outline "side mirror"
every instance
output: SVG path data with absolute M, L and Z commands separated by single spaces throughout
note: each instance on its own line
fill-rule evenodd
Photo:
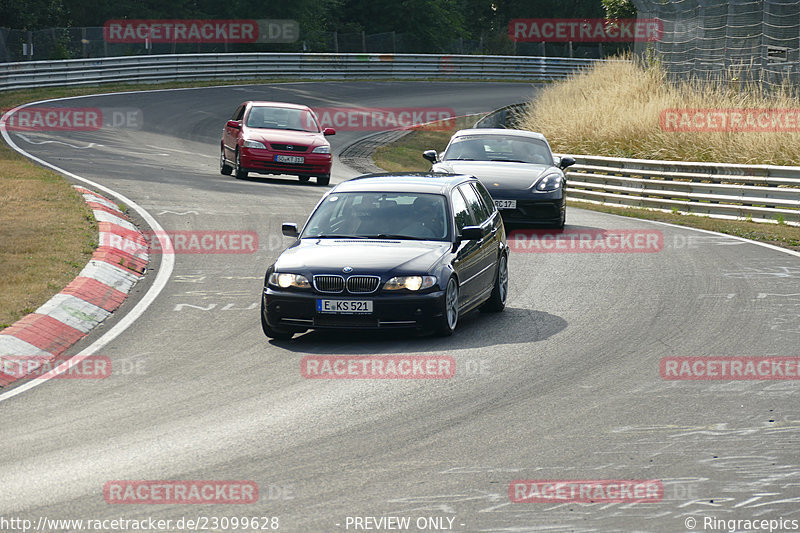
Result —
M 574 158 L 567 156 L 563 156 L 565 157 L 561 157 L 559 164 L 558 163 L 559 168 L 564 169 L 575 164 L 576 162 Z
M 228 120 L 226 126 L 230 128 L 239 129 L 241 129 L 241 124 L 239 121 L 233 120 Z
M 461 231 L 460 236 L 461 240 L 478 240 L 484 237 L 484 229 L 479 226 L 465 226 Z
M 297 238 L 299 234 L 297 224 L 293 223 L 282 223 L 282 235 L 289 237 Z
M 434 150 L 427 150 L 423 152 L 423 158 L 429 161 L 433 164 L 434 164 L 438 161 L 437 152 Z
M 323 135 L 326 136 L 331 136 L 336 134 L 336 130 L 333 128 L 328 127 L 323 129 Z

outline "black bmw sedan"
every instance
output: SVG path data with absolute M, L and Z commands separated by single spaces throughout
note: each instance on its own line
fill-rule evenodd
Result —
M 264 334 L 273 339 L 290 339 L 294 334 L 317 328 L 365 329 L 410 328 L 451 336 L 461 315 L 476 308 L 498 312 L 504 309 L 508 291 L 508 247 L 502 220 L 489 193 L 479 180 L 471 176 L 432 173 L 365 174 L 339 184 L 324 195 L 301 230 L 294 224 L 283 223 L 282 233 L 296 239 L 267 270 L 262 298 L 261 317 Z
M 457 131 L 451 138 L 445 151 L 440 155 L 433 150 L 424 151 L 423 156 L 431 162 L 433 171 L 475 175 L 488 189 L 506 224 L 531 225 L 543 224 L 560 228 L 564 227 L 566 219 L 566 180 L 564 169 L 576 162 L 570 157 L 554 158 L 549 145 L 542 134 L 523 130 L 478 128 Z

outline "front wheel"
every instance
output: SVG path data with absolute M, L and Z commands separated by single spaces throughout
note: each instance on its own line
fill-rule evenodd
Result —
M 244 170 L 241 165 L 241 160 L 240 153 L 237 148 L 235 159 L 235 177 L 238 179 L 246 179 L 248 176 L 248 172 Z
M 322 186 L 326 186 L 329 184 L 330 180 L 330 174 L 326 174 L 326 175 L 317 176 L 316 180 L 317 184 Z
M 442 311 L 442 316 L 435 332 L 440 336 L 448 336 L 452 335 L 456 328 L 459 316 L 459 309 L 458 286 L 454 277 L 451 277 L 448 282 L 445 293 L 444 304 Z
M 493 289 L 489 299 L 484 304 L 480 309 L 490 312 L 499 312 L 503 311 L 506 305 L 508 290 L 508 268 L 507 257 L 504 253 L 498 261 L 497 270 Z
M 220 163 L 220 173 L 223 175 L 231 175 L 233 171 L 233 167 L 228 164 L 225 158 L 224 148 L 221 148 Z

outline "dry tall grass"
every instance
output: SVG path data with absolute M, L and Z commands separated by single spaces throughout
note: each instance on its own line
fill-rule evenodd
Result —
M 659 121 L 661 110 L 691 108 L 730 109 L 800 109 L 800 100 L 787 88 L 770 93 L 758 85 L 738 83 L 735 73 L 729 74 L 726 80 L 718 82 L 672 84 L 668 82 L 663 70 L 657 65 L 646 67 L 629 61 L 600 64 L 565 81 L 556 83 L 544 89 L 531 103 L 522 121 L 522 128 L 542 132 L 556 152 L 654 159 L 760 164 L 800 165 L 800 132 L 678 132 L 662 131 Z

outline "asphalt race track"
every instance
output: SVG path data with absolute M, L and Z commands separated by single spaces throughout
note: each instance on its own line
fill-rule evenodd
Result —
M 486 111 L 529 98 L 536 88 L 526 84 L 345 82 L 205 88 L 88 97 L 43 105 L 132 110 L 142 120 L 91 132 L 12 132 L 12 139 L 22 149 L 54 165 L 118 191 L 146 209 L 166 230 L 256 231 L 260 245 L 255 253 L 179 253 L 168 283 L 148 311 L 99 353 L 112 359 L 113 375 L 97 380 L 53 379 L 11 398 L 0 397 L 0 516 L 32 519 L 172 519 L 206 517 L 278 517 L 281 532 L 354 532 L 357 517 L 411 517 L 410 531 L 436 531 L 435 518 L 451 531 L 710 531 L 703 519 L 800 520 L 800 397 L 797 380 L 664 380 L 658 367 L 662 358 L 684 356 L 800 356 L 800 257 L 728 237 L 570 208 L 568 230 L 642 230 L 663 237 L 663 248 L 652 253 L 512 253 L 509 307 L 500 315 L 474 313 L 464 318 L 452 338 L 415 337 L 404 333 L 307 333 L 289 342 L 269 342 L 260 330 L 258 303 L 266 267 L 290 241 L 279 234 L 281 221 L 302 223 L 325 189 L 287 177 L 238 180 L 218 173 L 219 133 L 237 104 L 248 99 L 287 101 L 327 107 L 450 107 L 460 114 Z M 299 364 L 305 355 L 451 355 L 457 368 L 452 379 L 323 380 L 303 378 Z M 103 485 L 114 480 L 248 480 L 259 484 L 259 501 L 252 504 L 109 504 L 104 498 Z M 515 480 L 660 480 L 664 498 L 644 503 L 562 502 L 512 503 L 508 485 Z M 110 328 L 145 292 L 160 267 L 157 253 L 147 280 L 109 321 L 71 351 L 77 353 Z M 330 138 L 336 153 L 367 132 L 341 132 Z M 334 162 L 333 184 L 357 174 Z

